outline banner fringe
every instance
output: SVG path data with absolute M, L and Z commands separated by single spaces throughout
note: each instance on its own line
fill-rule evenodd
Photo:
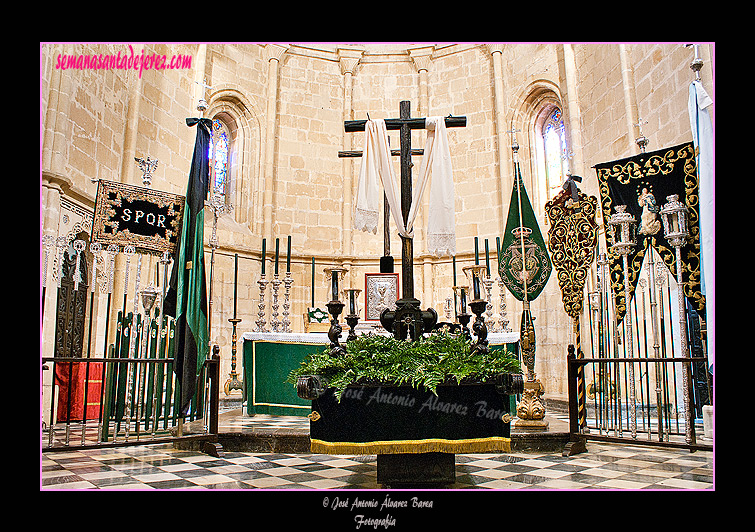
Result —
M 507 437 L 487 437 L 483 438 L 460 439 L 456 440 L 435 438 L 431 439 L 359 442 L 328 442 L 316 439 L 311 439 L 311 452 L 319 454 L 389 454 L 439 452 L 455 453 L 511 452 L 511 439 Z

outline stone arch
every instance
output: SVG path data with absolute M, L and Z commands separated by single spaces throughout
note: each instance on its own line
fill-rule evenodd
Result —
M 261 166 L 261 148 L 262 128 L 260 120 L 261 113 L 254 104 L 247 99 L 238 88 L 222 86 L 216 87 L 209 100 L 206 114 L 207 118 L 220 118 L 227 126 L 231 136 L 232 149 L 230 154 L 229 169 L 231 184 L 230 197 L 234 208 L 233 215 L 236 222 L 248 224 L 251 230 L 256 231 L 256 225 L 262 217 L 263 183 L 264 178 Z
M 549 80 L 543 79 L 537 79 L 527 85 L 514 101 L 519 103 L 514 108 L 509 119 L 510 128 L 518 129 L 517 136 L 520 147 L 519 158 L 524 181 L 539 220 L 543 220 L 544 203 L 548 200 L 546 192 L 541 182 L 544 170 L 544 162 L 542 154 L 538 153 L 538 146 L 543 124 L 549 113 L 555 106 L 563 110 L 563 101 L 561 93 L 557 84 Z M 568 123 L 565 123 L 568 138 Z

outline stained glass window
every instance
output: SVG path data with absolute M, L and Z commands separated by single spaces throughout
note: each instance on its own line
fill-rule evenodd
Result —
M 210 169 L 212 188 L 211 193 L 219 195 L 225 200 L 228 182 L 229 136 L 225 125 L 220 119 L 214 119 L 213 124 L 209 150 Z
M 564 180 L 565 166 L 565 155 L 567 151 L 565 129 L 561 109 L 555 108 L 549 115 L 545 121 L 542 129 L 544 148 L 546 176 L 546 184 L 548 191 L 548 197 L 551 198 L 557 194 L 560 190 Z

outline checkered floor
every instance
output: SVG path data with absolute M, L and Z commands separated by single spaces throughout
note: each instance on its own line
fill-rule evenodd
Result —
M 178 450 L 168 443 L 122 448 L 44 453 L 41 462 L 41 489 L 46 490 L 113 489 L 157 490 L 164 489 L 210 489 L 229 490 L 252 489 L 381 489 L 376 480 L 376 456 L 345 456 L 306 454 L 275 454 L 228 452 L 217 458 L 196 451 Z M 692 453 L 688 451 L 588 442 L 588 452 L 568 457 L 547 453 L 471 454 L 456 455 L 456 483 L 450 489 L 630 489 L 685 489 L 696 490 L 713 488 L 713 452 L 704 451 Z

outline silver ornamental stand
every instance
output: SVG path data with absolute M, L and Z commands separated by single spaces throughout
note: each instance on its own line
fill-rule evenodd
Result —
M 608 222 L 613 242 L 611 248 L 614 253 L 622 256 L 624 276 L 625 317 L 624 322 L 626 330 L 625 339 L 627 347 L 627 356 L 633 359 L 633 344 L 631 320 L 631 311 L 629 285 L 628 255 L 636 244 L 635 226 L 636 220 L 630 213 L 626 212 L 626 205 L 616 205 L 614 214 L 610 218 Z M 634 369 L 634 365 L 631 361 L 628 365 L 630 388 L 630 428 L 632 438 L 636 438 L 637 431 L 636 416 L 636 393 Z
M 487 273 L 481 275 L 483 285 L 485 289 L 486 295 L 486 307 L 485 314 L 487 318 L 486 322 L 491 324 L 491 330 L 493 327 L 494 322 L 492 318 L 493 314 L 492 295 L 492 290 L 493 280 L 489 272 L 485 272 Z
M 506 298 L 505 285 L 503 280 L 499 275 L 498 282 L 500 294 L 500 314 L 499 318 L 500 330 L 502 332 L 510 332 L 508 325 L 509 321 L 506 315 L 507 304 L 506 303 Z
M 260 292 L 258 308 L 258 319 L 254 322 L 257 326 L 256 332 L 269 332 L 265 327 L 266 322 L 265 317 L 265 291 L 270 281 L 266 279 L 265 275 L 263 272 L 257 282 Z M 263 262 L 265 259 L 263 256 Z
M 281 322 L 278 318 L 279 313 L 278 312 L 279 307 L 278 300 L 278 293 L 280 285 L 283 281 L 279 279 L 279 274 L 276 272 L 273 277 L 272 284 L 271 319 L 270 324 L 273 332 L 279 332 L 279 328 L 281 324 Z
M 138 254 L 137 267 L 135 280 L 134 301 L 131 325 L 129 328 L 129 359 L 133 360 L 135 356 L 137 329 L 138 298 L 141 270 L 142 255 Z M 126 420 L 125 433 L 125 441 L 128 442 L 130 433 L 131 416 L 132 386 L 136 366 L 132 369 L 131 364 L 127 364 L 127 384 L 125 410 L 124 416 Z M 135 254 L 135 248 L 132 246 L 126 246 L 125 252 L 128 256 Z M 126 278 L 124 284 L 124 294 L 127 290 L 127 283 L 128 279 Z M 127 262 L 127 269 L 128 265 L 129 259 Z
M 233 209 L 232 205 L 226 203 L 217 186 L 213 193 L 212 198 L 208 205 L 211 209 L 213 213 L 213 221 L 212 234 L 210 239 L 211 257 L 208 308 L 208 331 L 210 344 L 213 344 L 212 333 L 212 319 L 213 297 L 213 279 L 215 260 L 215 251 L 219 246 L 219 242 L 217 236 L 217 224 L 219 216 L 223 214 L 231 213 Z
M 283 315 L 282 324 L 284 333 L 292 333 L 290 315 L 290 295 L 291 287 L 294 281 L 289 270 L 287 272 L 283 281 L 285 289 L 283 308 L 282 317 Z
M 677 285 L 679 312 L 681 349 L 682 357 L 688 357 L 686 309 L 684 291 L 683 270 L 684 266 L 681 259 L 681 247 L 686 244 L 689 235 L 687 227 L 687 207 L 679 201 L 679 195 L 671 195 L 667 197 L 667 202 L 660 211 L 664 228 L 664 236 L 675 249 L 676 261 Z M 685 440 L 687 444 L 693 444 L 696 440 L 695 436 L 690 384 L 692 380 L 690 362 L 683 362 L 682 380 L 685 405 Z

